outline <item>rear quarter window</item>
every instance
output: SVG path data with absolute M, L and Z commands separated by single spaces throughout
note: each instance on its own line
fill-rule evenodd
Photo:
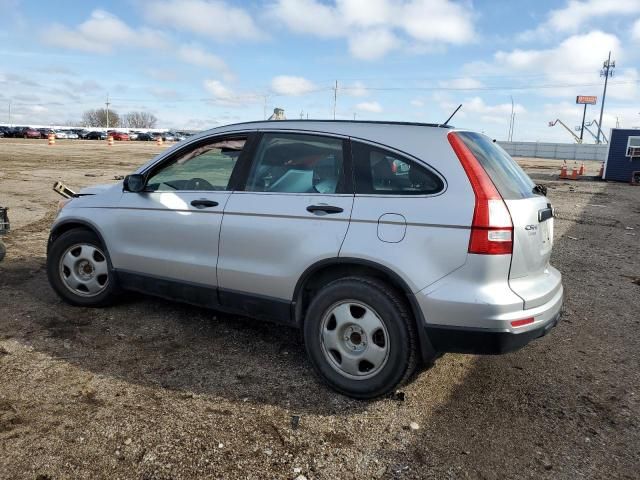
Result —
M 352 151 L 354 163 L 354 176 L 355 190 L 357 194 L 394 195 L 431 195 L 441 192 L 444 188 L 444 183 L 441 178 L 427 168 L 397 154 L 380 148 L 357 142 L 352 142 Z
M 472 152 L 489 176 L 499 192 L 504 199 L 518 199 L 534 197 L 533 189 L 535 184 L 509 154 L 496 143 L 484 135 L 478 133 L 457 131 L 456 134 Z

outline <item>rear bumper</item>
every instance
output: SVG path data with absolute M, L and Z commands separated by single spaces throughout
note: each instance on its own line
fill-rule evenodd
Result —
M 457 353 L 488 354 L 501 354 L 510 352 L 520 349 L 532 341 L 545 335 L 556 326 L 562 316 L 562 311 L 558 311 L 550 320 L 534 329 L 518 333 L 506 331 L 501 332 L 465 327 L 457 328 L 448 326 L 444 327 L 434 326 L 426 327 L 426 333 L 435 350 L 442 353 L 448 352 Z

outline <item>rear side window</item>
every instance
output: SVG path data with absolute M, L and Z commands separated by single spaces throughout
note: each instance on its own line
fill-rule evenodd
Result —
M 516 199 L 529 198 L 535 196 L 533 189 L 535 185 L 529 177 L 507 152 L 487 137 L 479 133 L 465 132 L 455 132 L 464 143 L 468 147 L 490 177 L 499 192 L 504 199 Z
M 343 158 L 343 143 L 342 139 L 303 134 L 275 133 L 264 133 L 256 152 L 245 190 L 254 192 L 309 193 L 332 194 L 344 191 Z
M 352 148 L 354 163 L 354 177 L 356 193 L 361 194 L 396 195 L 425 195 L 439 193 L 444 187 L 443 181 L 434 173 L 416 163 L 389 151 L 357 142 L 352 142 Z

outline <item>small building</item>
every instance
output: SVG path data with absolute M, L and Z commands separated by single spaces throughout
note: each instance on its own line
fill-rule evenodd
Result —
M 275 120 L 286 120 L 286 115 L 285 117 L 284 109 L 280 108 L 274 108 L 274 113 L 270 116 L 268 120 L 272 121 Z
M 640 129 L 616 129 L 611 130 L 608 154 L 603 175 L 604 180 L 609 180 L 627 182 L 636 182 L 640 183 Z

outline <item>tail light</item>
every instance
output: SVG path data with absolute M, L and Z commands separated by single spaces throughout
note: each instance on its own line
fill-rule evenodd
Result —
M 502 197 L 484 169 L 472 152 L 454 132 L 450 132 L 447 137 L 468 177 L 475 195 L 475 205 L 472 223 L 468 252 L 474 254 L 486 254 L 490 255 L 511 254 L 513 250 L 513 224 L 510 214 Z

